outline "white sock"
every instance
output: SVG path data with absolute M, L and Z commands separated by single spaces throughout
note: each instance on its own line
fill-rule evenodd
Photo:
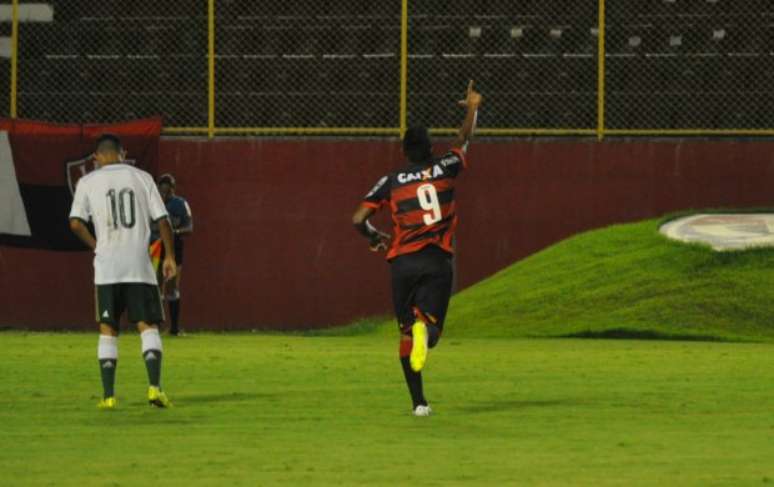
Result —
M 163 351 L 161 338 L 158 329 L 154 328 L 146 330 L 141 333 L 142 351 L 143 357 L 146 352 L 150 350 Z
M 107 335 L 100 335 L 98 343 L 98 360 L 118 360 L 118 337 Z

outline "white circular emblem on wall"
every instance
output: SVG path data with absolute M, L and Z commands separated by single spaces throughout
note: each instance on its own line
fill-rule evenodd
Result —
M 700 242 L 708 244 L 715 250 L 740 250 L 753 247 L 759 247 L 774 246 L 774 214 L 701 214 L 680 218 L 662 225 L 660 231 L 669 238 L 685 242 Z

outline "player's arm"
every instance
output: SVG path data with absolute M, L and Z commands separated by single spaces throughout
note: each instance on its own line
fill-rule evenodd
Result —
M 185 236 L 193 233 L 193 220 L 191 211 L 189 206 L 187 202 L 183 203 L 185 211 L 182 224 L 180 227 L 174 230 L 174 233 L 179 236 Z
M 87 246 L 92 250 L 96 250 L 96 240 L 85 223 L 91 219 L 91 213 L 90 204 L 87 195 L 87 191 L 85 187 L 86 182 L 78 182 L 76 188 L 69 216 L 69 223 L 71 231 Z
M 352 222 L 355 228 L 358 232 L 369 240 L 369 246 L 372 251 L 376 252 L 382 250 L 386 250 L 391 239 L 390 235 L 380 231 L 370 223 L 369 218 L 390 199 L 389 178 L 386 176 L 381 178 L 366 196 L 362 202 L 358 207 L 352 217 Z
M 188 235 L 193 233 L 193 223 L 192 219 L 189 219 L 187 224 L 186 225 L 175 230 L 174 233 L 180 236 L 183 236 Z
M 174 278 L 177 273 L 177 268 L 175 260 L 175 254 L 173 242 L 173 231 L 168 216 L 166 208 L 155 184 L 152 177 L 147 172 L 145 176 L 147 189 L 146 193 L 148 200 L 148 207 L 150 211 L 150 215 L 153 221 L 158 223 L 160 236 L 165 249 L 165 257 L 162 265 L 163 275 L 166 281 Z
M 166 280 L 174 278 L 177 272 L 177 268 L 175 260 L 175 252 L 173 242 L 173 232 L 168 218 L 163 218 L 158 222 L 160 235 L 164 246 L 165 254 L 163 265 L 163 274 Z
M 463 122 L 456 139 L 452 146 L 465 152 L 470 139 L 475 131 L 478 109 L 483 99 L 482 95 L 474 90 L 473 86 L 474 84 L 473 80 L 470 80 L 468 86 L 465 99 L 459 102 L 460 105 L 466 107 L 466 114 Z
M 356 210 L 352 218 L 352 222 L 355 228 L 358 232 L 369 240 L 369 246 L 372 251 L 376 252 L 382 250 L 386 250 L 391 237 L 386 233 L 380 231 L 370 223 L 369 219 L 377 210 L 373 207 L 363 203 Z
M 96 239 L 91 233 L 88 228 L 80 218 L 70 218 L 69 222 L 71 231 L 85 244 L 92 250 L 95 250 L 96 246 Z

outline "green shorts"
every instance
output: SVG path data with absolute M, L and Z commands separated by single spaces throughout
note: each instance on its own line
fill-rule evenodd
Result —
M 150 325 L 158 325 L 164 321 L 164 313 L 160 294 L 158 286 L 141 283 L 119 283 L 121 284 L 97 285 L 95 290 L 96 300 L 96 323 L 105 323 L 118 330 L 120 323 L 120 319 L 123 313 L 127 312 L 128 321 L 132 323 L 143 322 Z

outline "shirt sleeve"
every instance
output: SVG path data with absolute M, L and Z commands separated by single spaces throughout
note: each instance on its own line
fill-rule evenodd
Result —
M 146 180 L 149 188 L 148 191 L 148 199 L 149 197 L 148 206 L 152 221 L 156 222 L 168 216 L 166 208 L 155 184 L 150 176 Z
M 389 201 L 390 196 L 389 185 L 389 178 L 384 175 L 376 184 L 366 196 L 363 201 L 363 205 L 376 209 L 378 209 Z
M 453 148 L 445 155 L 440 159 L 440 164 L 445 170 L 449 172 L 451 176 L 456 178 L 460 172 L 468 167 L 466 158 L 465 149 Z
M 91 218 L 91 211 L 84 182 L 80 182 L 76 185 L 76 189 L 69 217 L 71 219 L 77 219 L 82 221 L 88 223 Z
M 190 207 L 188 203 L 184 198 L 180 198 L 180 207 L 179 211 L 180 215 L 180 227 L 183 228 L 188 227 L 191 223 L 192 219 L 192 215 Z

